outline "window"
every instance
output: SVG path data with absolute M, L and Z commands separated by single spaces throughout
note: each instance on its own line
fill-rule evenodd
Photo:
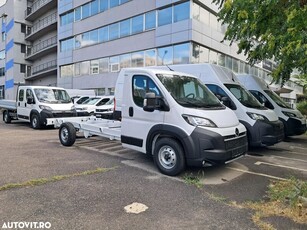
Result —
M 26 33 L 26 25 L 25 24 L 21 24 L 21 33 Z
M 124 37 L 130 35 L 130 19 L 123 21 L 120 22 L 120 37 Z
M 107 58 L 101 58 L 103 59 L 99 59 L 99 73 L 104 73 L 109 72 L 109 59 Z
M 213 64 L 217 64 L 218 58 L 217 52 L 210 50 L 209 55 L 209 62 Z
M 172 7 L 167 7 L 169 8 L 162 9 L 158 11 L 158 26 L 162 26 L 164 25 L 171 24 L 172 22 Z
M 119 5 L 119 0 L 110 0 L 110 8 L 111 8 L 115 7 Z
M 187 44 L 175 45 L 173 48 L 173 63 L 176 64 L 187 64 L 189 63 L 190 49 L 190 43 L 185 43 Z
M 85 62 L 81 62 L 81 75 L 89 75 L 90 63 L 90 61 L 83 61 Z
M 30 98 L 34 100 L 34 96 L 31 90 L 29 89 L 27 89 L 26 92 L 26 99 L 29 99 Z
M 131 66 L 134 67 L 144 67 L 144 52 L 134 52 L 136 53 L 132 53 L 131 56 Z
M 92 30 L 94 31 L 90 31 L 90 42 L 91 44 L 95 44 L 98 43 L 98 30 Z
M 104 28 L 100 28 L 99 31 L 99 42 L 105 42 L 109 40 L 109 27 L 102 27 Z
M 216 85 L 212 84 L 206 84 L 206 85 L 210 90 L 217 98 L 221 100 L 222 97 L 226 97 L 230 99 L 224 90 L 220 87 Z
M 109 39 L 112 40 L 119 38 L 119 23 L 116 23 L 109 26 Z
M 110 72 L 118 72 L 119 70 L 119 56 L 114 56 L 116 57 L 111 57 L 110 60 L 110 64 L 109 62 L 110 66 Z
M 5 67 L 1 67 L 3 68 L 0 68 L 0 76 L 5 76 Z
M 109 8 L 108 1 L 109 0 L 100 0 L 100 6 L 99 10 L 100 8 L 100 12 L 104 12 L 105 11 Z
M 262 104 L 264 104 L 264 106 L 270 109 L 274 109 L 274 107 L 271 103 L 261 92 L 254 90 L 250 90 L 251 94 Z
M 6 59 L 5 58 L 5 50 L 1 50 L 3 51 L 0 51 L 0 60 Z
M 74 13 L 75 15 L 74 14 L 75 18 L 75 21 L 77 21 L 81 20 L 81 7 L 79 7 L 75 9 Z
M 26 53 L 26 45 L 25 44 L 21 44 L 20 46 L 21 50 L 21 53 Z
M 26 73 L 26 65 L 24 64 L 20 64 L 20 73 Z
M 155 66 L 156 64 L 156 50 L 149 50 L 145 51 L 145 66 Z
M 158 50 L 158 54 L 157 59 L 158 63 L 156 64 L 161 65 L 168 65 L 173 63 L 173 47 L 165 47 L 163 48 L 159 48 Z
M 98 0 L 95 0 L 91 2 L 91 14 L 92 16 L 98 14 L 99 10 L 99 4 Z
M 131 0 L 120 0 L 120 4 L 123 4 L 130 1 Z
M 193 3 L 192 8 L 192 18 L 196 20 L 200 21 L 200 7 L 197 3 L 193 2 L 192 5 Z
M 74 66 L 74 74 L 75 76 L 79 76 L 80 74 L 80 63 L 75 63 Z
M 124 68 L 131 67 L 131 54 L 123 54 L 125 55 L 121 55 L 120 58 L 120 68 Z
M 90 61 L 90 64 L 91 74 L 99 74 L 99 60 L 94 60 Z
M 139 33 L 143 31 L 143 15 L 138 15 L 140 16 L 133 17 L 132 20 L 132 29 L 131 33 L 134 34 Z
M 4 42 L 6 39 L 6 33 L 4 32 L 2 32 L 2 41 Z
M 82 36 L 81 35 L 77 35 L 75 38 L 75 48 L 80 48 L 81 46 L 82 40 Z
M 24 91 L 25 90 L 21 89 L 19 91 L 18 99 L 19 101 L 23 101 L 24 99 Z
M 152 29 L 156 27 L 156 11 L 151 11 L 153 12 L 149 12 L 145 14 L 145 30 L 147 30 Z
M 174 6 L 174 22 L 183 21 L 181 20 L 189 19 L 190 17 L 190 1 L 180 4 Z
M 90 16 L 90 3 L 83 5 L 82 8 L 82 19 L 84 19 Z

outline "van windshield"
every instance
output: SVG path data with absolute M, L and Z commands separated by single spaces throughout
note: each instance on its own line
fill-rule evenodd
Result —
M 265 93 L 278 105 L 283 108 L 293 109 L 289 106 L 289 105 L 284 102 L 276 93 L 270 90 L 264 90 Z
M 196 78 L 187 76 L 174 75 L 168 74 L 157 74 L 158 78 L 170 93 L 177 103 L 185 107 L 204 108 L 218 109 L 225 108 L 209 89 Z
M 71 103 L 71 100 L 69 96 L 65 90 L 56 89 L 42 88 L 35 88 L 34 91 L 37 98 L 39 102 L 47 103 L 47 104 L 66 103 Z
M 241 104 L 249 108 L 253 108 L 266 110 L 264 109 L 267 109 L 263 106 L 261 104 L 251 93 L 241 86 L 237 84 L 225 84 L 225 85 L 228 89 L 238 100 Z

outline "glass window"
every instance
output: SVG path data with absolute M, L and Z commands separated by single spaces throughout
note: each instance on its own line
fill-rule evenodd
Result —
M 95 15 L 98 14 L 99 10 L 99 4 L 98 0 L 93 0 L 91 3 L 91 15 Z
M 97 44 L 99 40 L 98 39 L 98 30 L 92 30 L 94 31 L 90 31 L 90 43 L 93 44 Z
M 173 48 L 173 64 L 187 64 L 189 63 L 190 49 L 190 43 L 186 43 L 186 44 L 175 45 Z
M 84 47 L 88 45 L 91 45 L 90 34 L 90 32 L 85 32 L 87 33 L 83 33 L 82 36 L 81 47 Z
M 81 7 L 77 7 L 79 8 L 76 8 L 74 12 L 75 14 L 75 21 L 77 21 L 81 20 Z
M 74 74 L 75 76 L 79 76 L 80 74 L 80 63 L 75 63 L 74 66 Z
M 193 2 L 192 5 L 192 13 L 193 19 L 200 21 L 200 7 L 197 3 Z
M 235 59 L 233 59 L 233 66 L 232 70 L 236 73 L 240 72 L 239 71 L 239 61 Z
M 202 46 L 200 46 L 200 63 L 209 63 L 209 49 Z
M 131 56 L 131 66 L 134 67 L 144 67 L 144 52 L 134 52 L 136 53 L 132 53 Z
M 149 50 L 145 51 L 145 66 L 155 66 L 156 64 L 156 50 Z
M 216 30 L 218 30 L 218 21 L 216 16 L 211 13 L 210 14 L 210 27 Z
M 192 46 L 192 52 L 191 59 L 191 63 L 199 63 L 200 51 L 200 45 L 199 45 L 195 43 L 193 43 Z
M 218 54 L 218 65 L 225 67 L 226 65 L 226 60 L 225 62 L 226 56 L 223 54 Z
M 130 19 L 126 19 L 128 20 L 121 21 L 120 24 L 120 37 L 122 37 L 129 36 L 130 34 Z
M 226 56 L 226 68 L 232 69 L 232 58 L 228 56 Z
M 90 4 L 89 3 L 82 6 L 82 19 L 84 19 L 90 16 Z
M 173 50 L 172 45 L 171 47 L 167 47 L 161 48 L 158 49 L 158 54 L 157 58 L 158 62 L 157 64 L 160 65 L 168 65 L 173 64 Z
M 120 58 L 120 68 L 124 68 L 131 67 L 131 54 L 123 54 L 125 55 L 121 55 Z
M 99 73 L 104 73 L 109 72 L 109 59 L 107 58 L 101 58 L 103 59 L 99 59 Z
M 162 9 L 158 11 L 158 26 L 162 26 L 164 25 L 171 24 L 172 22 L 172 7 L 167 7 L 169 8 Z
M 18 95 L 19 101 L 23 101 L 24 97 L 24 91 L 22 88 L 19 92 L 19 97 Z
M 109 40 L 113 40 L 119 38 L 119 23 L 116 23 L 109 26 Z
M 217 55 L 218 57 L 217 52 L 210 50 L 209 55 L 209 62 L 213 64 L 217 64 L 217 59 L 218 61 Z
M 0 60 L 6 59 L 5 58 L 5 50 L 1 50 L 3 51 L 0 51 Z
M 91 74 L 99 74 L 99 60 L 91 60 L 90 62 L 90 66 Z
M 109 28 L 107 25 L 106 27 L 100 28 L 99 31 L 99 42 L 105 42 L 109 40 Z
M 75 48 L 80 48 L 81 47 L 82 39 L 82 35 L 77 35 L 75 38 Z
M 81 75 L 89 75 L 90 63 L 90 61 L 83 61 L 85 62 L 81 62 Z
M 143 31 L 143 15 L 138 15 L 140 16 L 133 17 L 132 20 L 132 34 L 134 34 L 139 33 Z
M 152 11 L 145 14 L 145 30 L 147 30 L 152 29 L 156 27 L 156 11 Z
M 180 4 L 174 6 L 174 22 L 183 21 L 181 20 L 189 19 L 190 17 L 190 1 Z
M 108 1 L 108 0 L 100 0 L 100 9 L 99 7 L 100 11 L 101 12 L 105 11 L 109 8 Z
M 210 14 L 207 10 L 202 7 L 200 7 L 200 21 L 205 24 L 208 25 L 209 25 L 209 14 Z
M 99 88 L 94 91 L 96 91 L 96 95 L 105 95 L 105 88 Z
M 20 64 L 20 73 L 26 73 L 26 65 L 24 64 Z
M 119 0 L 110 0 L 110 8 L 111 8 L 115 7 L 119 5 Z
M 110 66 L 110 72 L 118 72 L 120 70 L 119 67 L 119 56 L 115 56 L 110 58 L 110 64 L 109 62 Z
M 130 1 L 131 0 L 120 0 L 120 4 L 123 4 Z

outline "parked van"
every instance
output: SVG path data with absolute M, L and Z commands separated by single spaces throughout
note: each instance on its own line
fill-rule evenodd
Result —
M 243 84 L 260 102 L 268 108 L 272 110 L 276 113 L 279 118 L 279 120 L 283 122 L 284 126 L 285 134 L 287 136 L 300 135 L 306 132 L 306 120 L 302 114 L 297 110 L 292 108 L 279 97 L 276 93 L 272 91 L 267 83 L 262 79 L 253 75 L 247 74 L 241 74 L 237 76 L 241 84 Z
M 250 146 L 268 146 L 273 145 L 283 140 L 284 136 L 283 123 L 279 121 L 277 116 L 274 111 L 268 109 L 262 105 L 260 103 L 251 93 L 242 86 L 233 72 L 226 68 L 212 64 L 188 64 L 184 65 L 172 65 L 168 67 L 174 70 L 188 73 L 197 76 L 201 81 L 205 83 L 210 90 L 228 107 L 233 110 L 241 123 L 246 127 Z

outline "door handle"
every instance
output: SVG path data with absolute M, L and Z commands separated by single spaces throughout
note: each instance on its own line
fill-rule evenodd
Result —
M 133 117 L 134 113 L 133 107 L 129 107 L 129 116 L 132 117 Z
M 18 102 L 18 106 L 20 106 L 20 102 Z

